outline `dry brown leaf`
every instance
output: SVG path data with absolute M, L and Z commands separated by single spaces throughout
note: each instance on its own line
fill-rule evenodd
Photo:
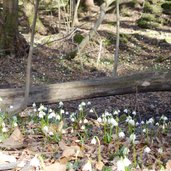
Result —
M 171 171 L 171 160 L 168 160 L 166 164 L 166 171 Z
M 17 126 L 13 132 L 10 137 L 5 140 L 4 140 L 2 144 L 0 144 L 0 148 L 1 147 L 9 149 L 15 149 L 22 148 L 26 146 L 26 144 L 24 144 L 24 139 L 22 134 L 19 128 Z
M 78 146 L 69 146 L 71 147 L 66 146 L 62 154 L 62 157 L 70 158 L 71 157 L 81 157 L 82 156 L 80 147 Z
M 45 167 L 45 169 L 43 170 L 48 171 L 66 171 L 66 165 L 64 164 L 62 164 L 58 162 L 56 163 L 55 163 L 49 166 Z
M 62 139 L 59 143 L 59 146 L 63 151 L 67 146 L 63 140 Z
M 103 162 L 99 161 L 101 162 L 97 162 L 95 166 L 97 170 L 102 170 L 103 166 L 104 166 Z

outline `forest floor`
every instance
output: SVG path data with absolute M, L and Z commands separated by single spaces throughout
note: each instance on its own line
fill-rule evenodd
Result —
M 116 38 L 115 33 L 116 20 L 114 13 L 108 13 L 94 38 L 87 46 L 81 58 L 75 58 L 71 60 L 65 59 L 65 53 L 73 50 L 78 42 L 86 35 L 93 24 L 96 17 L 86 17 L 82 14 L 78 28 L 73 31 L 67 25 L 61 26 L 59 31 L 58 24 L 58 18 L 54 15 L 49 15 L 45 13 L 41 13 L 41 17 L 47 29 L 47 35 L 36 34 L 35 39 L 36 48 L 34 52 L 32 70 L 32 85 L 38 85 L 56 83 L 77 80 L 89 79 L 107 76 L 111 76 L 112 72 Z M 44 140 L 44 135 L 39 135 L 41 130 L 36 130 L 35 122 L 31 127 L 31 120 L 25 122 L 25 126 L 29 131 L 16 130 L 20 136 L 14 138 L 23 140 L 22 133 L 28 137 L 23 139 L 29 144 L 23 151 L 12 147 L 13 151 L 7 151 L 7 153 L 22 161 L 24 157 L 27 164 L 28 160 L 36 154 L 41 162 L 47 165 L 54 163 L 57 158 L 59 162 L 54 168 L 45 168 L 48 170 L 57 170 L 56 167 L 65 167 L 66 161 L 71 163 L 70 169 L 77 170 L 81 170 L 88 159 L 92 159 L 92 166 L 99 168 L 103 162 L 104 166 L 111 166 L 114 171 L 116 168 L 116 163 L 113 159 L 116 154 L 114 153 L 119 151 L 121 145 L 128 143 L 128 141 L 118 142 L 117 146 L 113 141 L 109 146 L 102 142 L 101 148 L 103 160 L 101 164 L 97 162 L 97 147 L 90 145 L 90 139 L 85 139 L 83 143 L 81 137 L 72 134 L 70 129 L 66 130 L 66 134 L 62 135 L 62 140 L 59 144 L 53 143 L 49 143 L 49 137 Z M 119 56 L 120 60 L 118 71 L 119 76 L 145 71 L 150 71 L 171 70 L 171 44 L 167 43 L 166 39 L 171 36 L 171 27 L 166 26 L 153 30 L 139 28 L 136 24 L 136 20 L 141 16 L 141 11 L 137 10 L 128 10 L 121 13 L 121 36 Z M 120 109 L 122 114 L 125 108 L 131 112 L 135 110 L 141 117 L 145 121 L 152 117 L 158 121 L 163 114 L 171 121 L 171 92 L 150 92 L 148 93 L 142 93 L 108 97 L 89 99 L 83 101 L 87 103 L 91 100 L 91 108 L 89 105 L 87 111 L 92 109 L 96 111 L 99 116 L 106 111 L 111 112 Z M 27 60 L 27 56 L 16 58 L 12 56 L 8 56 L 5 58 L 0 58 L 0 88 L 19 87 L 23 87 L 25 82 L 25 71 Z M 148 166 L 152 169 L 159 168 L 160 162 L 165 165 L 171 158 L 171 143 L 169 139 L 171 136 L 169 133 L 150 140 L 158 143 L 151 145 L 152 153 L 148 156 L 143 156 L 145 161 L 142 165 Z M 90 122 L 89 126 L 93 129 L 90 133 L 90 137 L 96 134 L 99 138 L 103 135 L 102 127 L 91 119 L 93 118 L 91 112 L 88 112 L 88 116 L 91 115 Z M 70 113 L 77 111 L 79 104 L 84 100 L 75 100 L 77 101 L 64 102 L 64 110 Z M 164 151 L 160 161 L 157 161 L 158 154 L 155 156 L 156 151 L 162 144 Z M 143 136 L 139 136 L 140 143 L 136 146 L 136 150 L 143 149 Z M 58 109 L 58 103 L 47 106 L 53 109 Z M 4 146 L 5 150 L 9 145 L 9 141 L 14 142 L 14 140 L 8 139 Z M 23 33 L 24 37 L 29 41 L 29 33 Z M 82 137 L 84 131 L 78 131 Z M 97 125 L 97 128 L 92 128 L 93 124 Z M 156 130 L 155 126 L 151 128 L 151 130 Z M 162 130 L 157 129 L 157 134 Z M 28 165 L 28 170 L 31 170 L 30 165 Z M 56 41 L 62 37 L 62 41 Z M 75 151 L 79 153 L 75 157 Z M 124 131 L 126 126 L 122 126 Z M 40 159 L 40 154 L 44 157 Z M 100 49 L 100 43 L 102 46 L 101 51 Z M 139 116 L 135 119 L 139 120 Z M 70 124 L 70 121 L 66 123 Z

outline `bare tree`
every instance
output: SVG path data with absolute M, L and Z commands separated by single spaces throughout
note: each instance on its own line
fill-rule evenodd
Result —
M 120 21 L 119 6 L 119 0 L 116 0 L 116 19 L 117 23 L 116 28 L 116 47 L 114 56 L 114 60 L 113 75 L 115 77 L 119 76 L 118 75 L 117 71 L 119 59 L 119 41 L 120 37 L 119 33 L 120 29 L 119 31 L 120 27 Z
M 36 24 L 38 9 L 39 4 L 39 0 L 36 0 L 35 2 L 35 6 L 34 17 L 33 21 L 31 34 L 30 47 L 29 52 L 27 65 L 26 76 L 26 80 L 25 95 L 23 107 L 26 107 L 28 103 L 29 93 L 30 93 L 31 79 L 31 73 L 32 59 L 33 53 L 34 37 Z

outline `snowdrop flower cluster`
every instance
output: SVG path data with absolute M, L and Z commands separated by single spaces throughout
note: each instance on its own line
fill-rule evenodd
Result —
M 118 121 L 117 123 L 116 119 L 113 118 L 112 114 L 106 111 L 104 112 L 106 113 L 102 114 L 102 118 L 100 117 L 96 120 L 101 123 L 102 122 L 105 124 L 109 124 L 116 127 L 117 125 L 118 127 Z
M 42 119 L 42 117 L 43 119 L 46 114 L 47 108 L 46 106 L 45 108 L 45 106 L 41 104 L 39 108 L 38 109 L 38 113 L 39 111 L 38 116 L 38 117 Z
M 131 118 L 133 117 L 129 116 L 126 118 L 126 122 L 130 125 L 135 126 L 135 121 Z
M 79 111 L 83 111 L 83 110 L 86 105 L 86 103 L 85 102 L 81 102 L 81 104 L 79 104 L 78 109 Z
M 74 122 L 76 121 L 76 113 L 71 113 L 70 118 L 71 121 Z
M 42 128 L 44 133 L 48 134 L 49 136 L 53 136 L 54 134 L 51 130 L 50 131 L 48 126 L 45 126 Z

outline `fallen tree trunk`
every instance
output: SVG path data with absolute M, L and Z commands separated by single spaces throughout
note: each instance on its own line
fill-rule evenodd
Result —
M 53 103 L 61 101 L 66 101 L 79 99 L 110 96 L 119 95 L 131 93 L 145 92 L 156 91 L 171 91 L 171 71 L 167 72 L 163 72 L 141 73 L 115 78 L 101 78 L 94 80 L 90 80 L 76 81 L 49 85 L 32 87 L 29 98 L 29 106 L 33 103 Z M 0 104 L 0 109 L 4 105 L 13 105 L 15 109 L 20 107 L 20 105 L 24 99 L 24 89 L 0 89 L 0 96 L 4 100 Z

